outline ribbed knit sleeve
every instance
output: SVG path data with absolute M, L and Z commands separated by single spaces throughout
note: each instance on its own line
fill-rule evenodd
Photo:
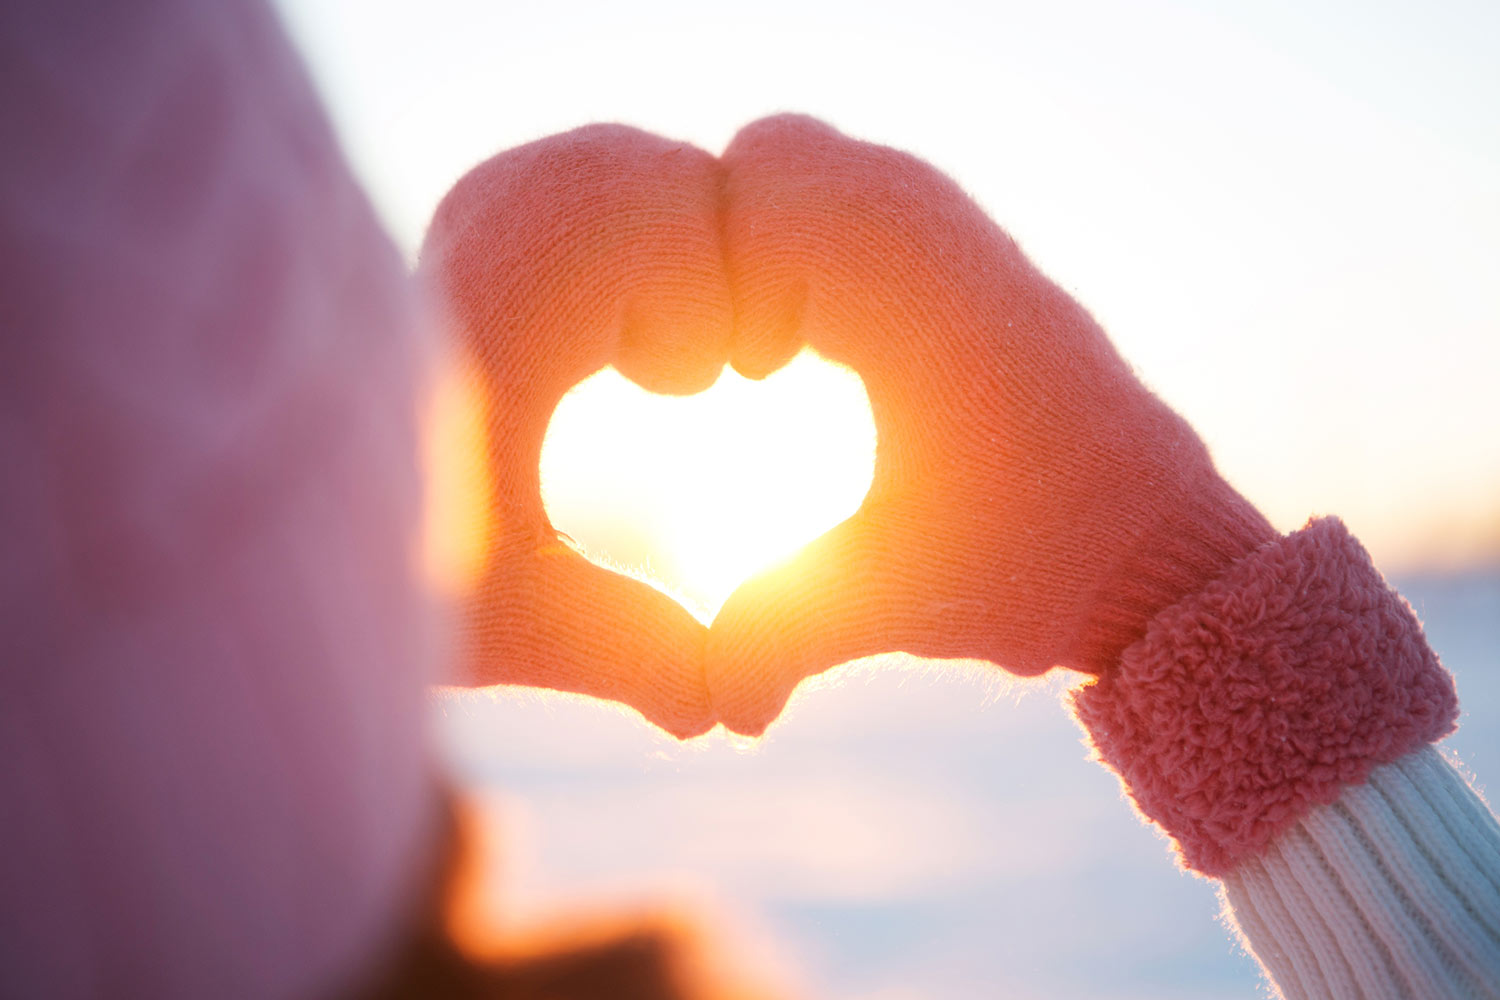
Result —
M 1425 747 L 1375 769 L 1364 784 L 1346 788 L 1335 803 L 1316 808 L 1277 837 L 1266 849 L 1222 877 L 1226 906 L 1252 951 L 1286 1000 L 1396 1000 L 1400 998 L 1500 998 L 1500 825 L 1481 799 L 1433 747 Z

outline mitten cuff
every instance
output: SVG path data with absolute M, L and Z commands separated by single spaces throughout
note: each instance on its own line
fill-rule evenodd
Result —
M 1437 662 L 1410 607 L 1390 588 L 1341 522 L 1330 517 L 1261 547 L 1201 591 L 1155 616 L 1142 639 L 1126 648 L 1117 665 L 1073 694 L 1074 709 L 1102 760 L 1117 772 L 1139 809 L 1175 837 L 1186 865 L 1208 875 L 1221 875 L 1262 848 L 1316 805 L 1334 802 L 1343 787 L 1363 783 L 1374 768 L 1453 731 L 1458 705 L 1451 677 Z

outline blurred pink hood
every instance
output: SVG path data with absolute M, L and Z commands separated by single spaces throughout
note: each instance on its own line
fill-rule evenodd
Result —
M 421 862 L 434 797 L 422 726 L 434 631 L 413 567 L 419 503 L 415 411 L 428 348 L 419 339 L 405 270 L 345 165 L 311 89 L 272 16 L 258 3 L 99 4 L 83 15 L 46 1 L 7 4 L 0 17 L 0 519 L 5 531 L 0 588 L 0 996 L 286 997 L 325 989 L 350 974 L 391 930 Z

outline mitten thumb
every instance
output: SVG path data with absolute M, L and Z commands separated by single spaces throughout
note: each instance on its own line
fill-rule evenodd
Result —
M 757 736 L 778 716 L 800 681 L 840 664 L 866 656 L 898 650 L 931 657 L 959 656 L 972 645 L 966 634 L 976 619 L 951 577 L 927 561 L 920 539 L 921 513 L 900 504 L 867 505 L 861 511 L 809 545 L 789 561 L 750 578 L 733 593 L 711 625 L 705 648 L 706 685 L 717 717 L 729 730 Z

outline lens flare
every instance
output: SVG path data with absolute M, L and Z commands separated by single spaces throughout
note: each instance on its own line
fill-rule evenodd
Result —
M 864 385 L 854 372 L 805 350 L 786 366 L 760 382 L 746 379 L 726 368 L 711 389 L 691 397 L 655 396 L 608 367 L 576 386 L 556 408 L 544 442 L 540 468 L 544 505 L 555 527 L 569 536 L 595 562 L 645 578 L 674 596 L 702 621 L 709 621 L 736 586 L 754 572 L 783 559 L 856 511 L 869 488 L 874 468 L 875 427 Z
M 482 389 L 476 372 L 452 362 L 441 370 L 422 418 L 422 448 L 425 494 L 421 549 L 421 562 L 427 581 L 447 596 L 466 593 L 480 577 L 491 541 L 493 500 L 489 483 L 487 431 L 485 425 Z

